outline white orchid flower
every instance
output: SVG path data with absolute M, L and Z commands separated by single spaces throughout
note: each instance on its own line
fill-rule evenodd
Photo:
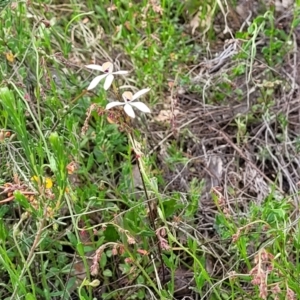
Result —
M 106 110 L 108 110 L 114 107 L 119 106 L 124 106 L 124 110 L 127 115 L 132 118 L 135 118 L 135 113 L 133 109 L 133 107 L 134 107 L 141 111 L 145 113 L 149 113 L 151 112 L 149 108 L 144 103 L 140 102 L 132 102 L 144 94 L 150 91 L 150 90 L 151 89 L 147 88 L 139 91 L 133 95 L 132 92 L 128 91 L 124 92 L 122 95 L 124 102 L 120 102 L 118 101 L 112 102 L 106 105 Z
M 113 64 L 110 62 L 106 62 L 101 65 L 103 66 L 93 64 L 87 65 L 86 66 L 87 68 L 104 72 L 105 74 L 97 76 L 93 79 L 87 89 L 87 90 L 91 90 L 95 88 L 99 83 L 101 80 L 105 79 L 104 85 L 104 89 L 107 90 L 108 90 L 112 83 L 114 79 L 114 75 L 117 74 L 126 74 L 129 72 L 127 71 L 119 71 L 113 72 Z

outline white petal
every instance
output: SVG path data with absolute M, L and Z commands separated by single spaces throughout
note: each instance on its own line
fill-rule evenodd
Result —
M 108 76 L 107 74 L 102 74 L 104 75 L 100 75 L 94 78 L 91 82 L 87 89 L 88 90 L 90 90 L 96 87 L 102 79 Z
M 123 74 L 128 74 L 129 72 L 130 71 L 125 71 L 122 70 L 114 72 L 111 74 L 120 74 L 118 75 Z
M 125 104 L 124 109 L 125 112 L 129 117 L 134 118 L 135 118 L 135 114 L 133 110 L 133 109 L 130 104 L 126 103 L 128 104 Z
M 108 90 L 112 83 L 114 79 L 114 76 L 112 74 L 108 74 L 104 84 L 104 89 L 107 90 Z
M 102 71 L 103 73 L 103 69 L 102 66 L 93 64 L 89 64 L 91 65 L 86 65 L 87 68 L 95 70 Z
M 134 100 L 138 98 L 144 94 L 150 91 L 150 88 L 145 88 L 147 89 L 143 89 L 139 91 L 133 95 L 132 100 Z
M 151 111 L 148 107 L 148 106 L 141 102 L 131 102 L 130 105 L 135 107 L 141 111 L 145 113 L 151 113 Z
M 112 102 L 107 104 L 106 106 L 106 110 L 108 110 L 112 108 L 117 106 L 121 106 L 125 104 L 123 102 L 115 101 L 117 102 Z

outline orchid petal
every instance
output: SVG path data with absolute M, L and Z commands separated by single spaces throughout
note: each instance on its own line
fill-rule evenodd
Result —
M 114 107 L 118 106 L 122 106 L 125 104 L 122 102 L 117 101 L 109 103 L 106 105 L 106 110 L 108 110 Z
M 114 72 L 111 74 L 120 74 L 118 75 L 122 74 L 120 75 L 124 74 L 128 74 L 129 72 L 130 71 L 121 70 L 119 71 Z
M 108 74 L 104 84 L 104 89 L 107 90 L 108 90 L 112 83 L 114 79 L 114 76 L 112 74 Z
M 123 100 L 126 102 L 128 102 L 132 100 L 132 92 L 128 91 L 127 91 L 123 93 L 122 96 Z
M 135 114 L 133 109 L 130 104 L 126 103 L 124 107 L 124 110 L 127 115 L 132 118 L 135 118 Z
M 141 102 L 131 102 L 130 105 L 135 107 L 141 111 L 145 113 L 151 113 L 151 111 L 146 104 L 145 104 Z
M 114 72 L 113 71 L 113 64 L 110 62 L 106 62 L 102 64 L 102 68 L 103 72 L 110 73 Z
M 89 64 L 91 65 L 86 65 L 86 69 L 87 68 L 95 70 L 102 71 L 103 73 L 103 69 L 102 66 L 101 66 L 94 64 Z
M 102 79 L 108 76 L 107 74 L 103 74 L 103 75 L 96 76 L 91 82 L 87 89 L 88 90 L 94 89 L 99 83 Z
M 132 101 L 138 98 L 144 94 L 150 91 L 150 88 L 145 88 L 147 89 L 143 89 L 134 94 L 132 98 Z

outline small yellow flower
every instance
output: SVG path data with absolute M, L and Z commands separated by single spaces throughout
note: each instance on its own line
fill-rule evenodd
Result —
M 51 189 L 53 186 L 53 182 L 51 178 L 50 177 L 46 177 L 45 180 L 44 185 L 45 183 L 45 188 L 47 189 Z
M 51 189 L 53 186 L 53 182 L 51 178 L 49 177 L 44 177 L 46 178 L 42 178 L 42 180 L 43 184 L 46 189 Z M 41 185 L 41 183 L 39 177 L 35 175 L 35 176 L 32 177 L 31 180 L 36 182 L 39 184 L 37 185 Z
M 6 56 L 7 61 L 11 62 L 9 63 L 14 63 L 14 58 L 15 58 L 13 54 L 11 53 L 13 52 L 8 52 L 5 54 Z
M 34 176 L 30 178 L 32 179 L 30 180 L 37 182 L 39 185 L 39 180 L 38 176 Z

